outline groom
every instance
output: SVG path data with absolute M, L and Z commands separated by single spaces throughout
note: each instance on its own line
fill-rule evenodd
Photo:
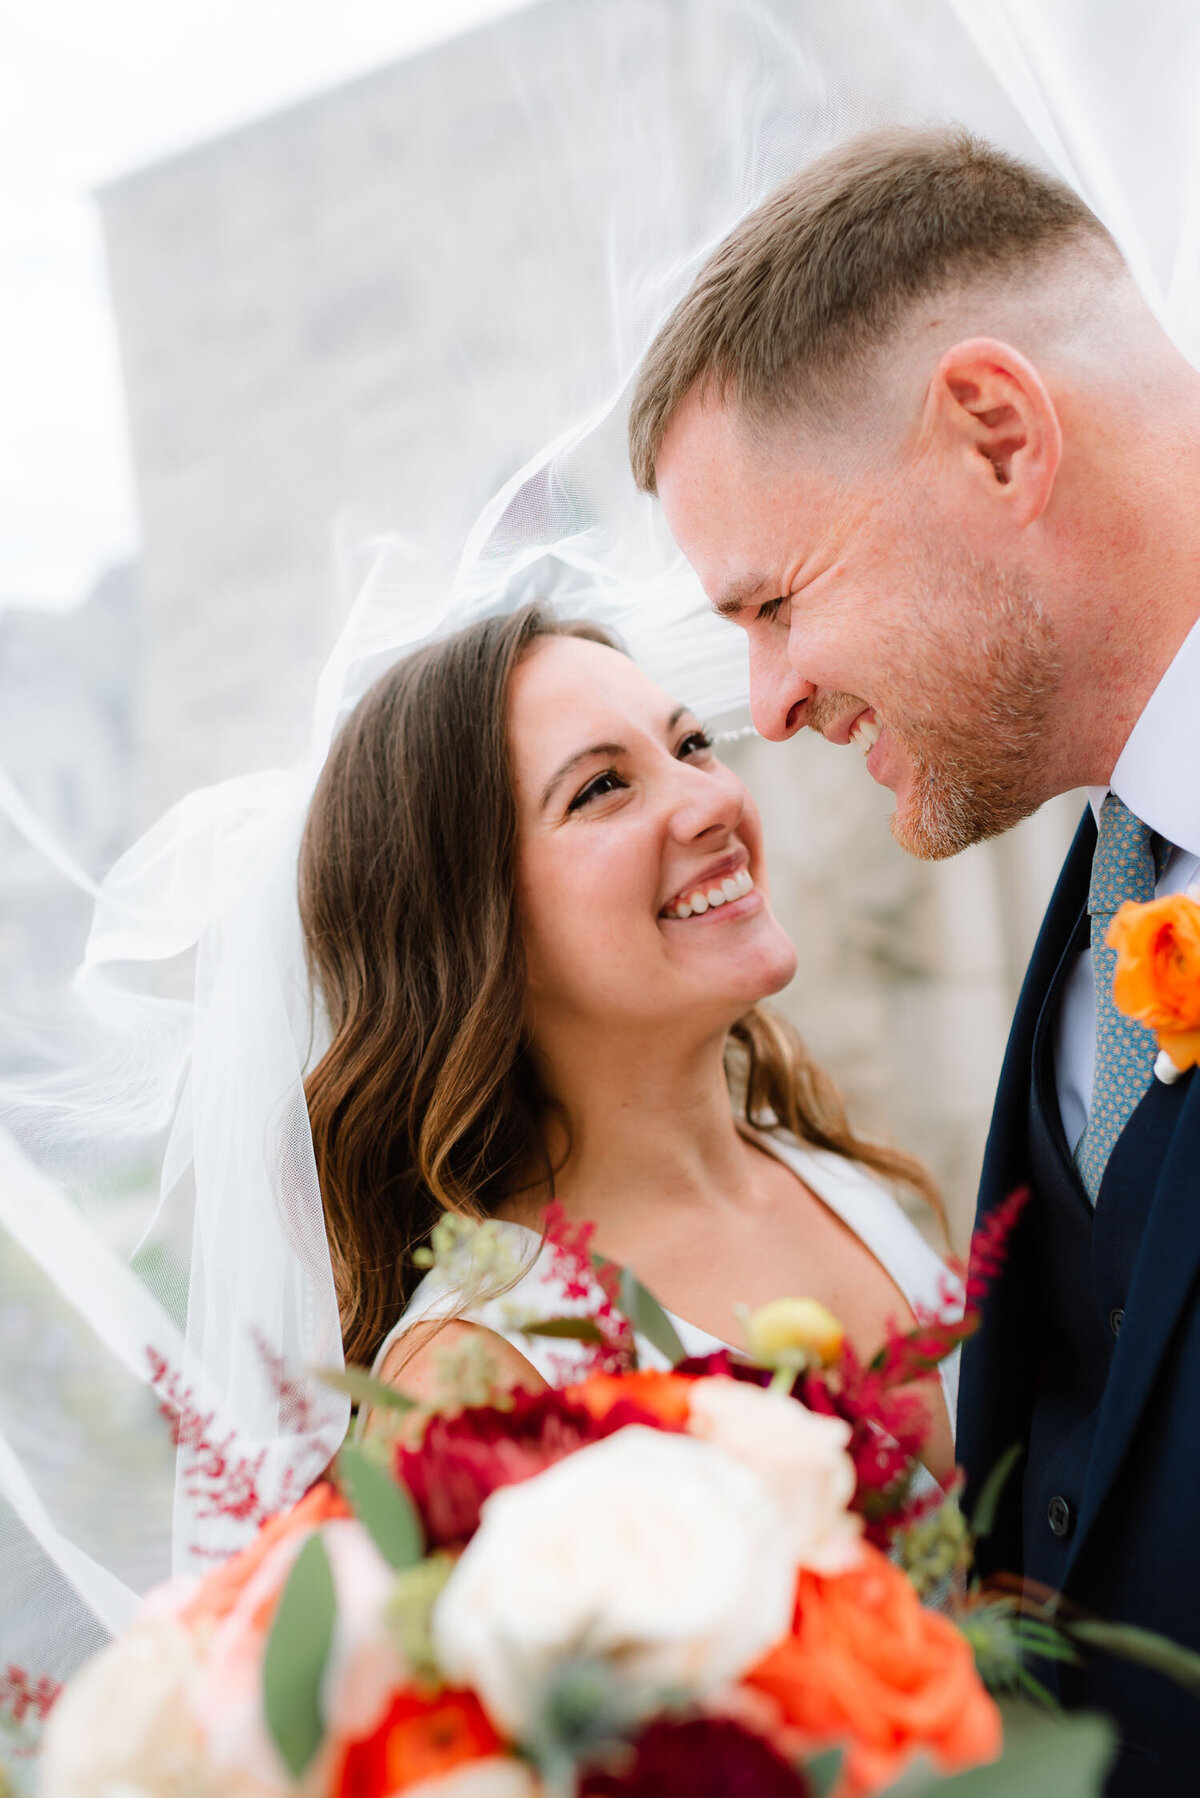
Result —
M 986 1553 L 986 1566 L 1020 1572 L 1107 1620 L 1139 1624 L 1200 1649 L 1200 1074 L 1167 1086 L 1154 1078 L 1154 1038 L 1114 1010 L 1107 922 L 1120 903 L 1184 888 L 1200 870 L 1200 379 L 1156 324 L 1107 232 L 1068 187 L 958 132 L 889 133 L 860 140 L 811 166 L 747 218 L 720 247 L 659 334 L 641 370 L 631 412 L 631 455 L 639 486 L 660 496 L 668 524 L 718 611 L 747 632 L 757 729 L 781 741 L 805 725 L 866 754 L 868 773 L 895 793 L 895 836 L 915 855 L 941 859 L 1013 826 L 1053 795 L 1086 786 L 1090 800 L 1046 917 L 1014 1019 L 984 1166 L 980 1217 L 1022 1184 L 1034 1192 L 963 1368 L 959 1450 L 974 1493 L 1012 1443 L 1024 1449 Z M 1094 1654 L 1083 1669 L 1054 1673 L 1062 1699 L 1115 1714 L 1125 1743 L 1110 1789 L 1124 1798 L 1200 1793 L 1200 1704 L 1157 1674 Z

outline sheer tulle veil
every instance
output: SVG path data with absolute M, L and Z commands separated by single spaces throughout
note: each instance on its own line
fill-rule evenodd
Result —
M 34 1718 L 46 1690 L 132 1615 L 153 1583 L 204 1570 L 323 1470 L 343 1437 L 348 1405 L 312 1372 L 340 1363 L 340 1335 L 302 1088 L 323 1031 L 305 982 L 295 895 L 296 852 L 308 799 L 337 724 L 381 670 L 428 637 L 535 593 L 615 627 L 653 675 L 727 730 L 745 725 L 746 674 L 739 636 L 710 617 L 652 502 L 635 493 L 624 455 L 630 377 L 656 326 L 716 240 L 781 178 L 842 137 L 887 122 L 957 121 L 1065 175 L 1115 232 L 1145 293 L 1186 354 L 1200 357 L 1199 13 L 1182 0 L 1145 5 L 1057 0 L 840 0 L 633 1 L 652 17 L 664 51 L 649 70 L 625 66 L 623 0 L 590 0 L 576 8 L 575 79 L 608 123 L 604 168 L 573 159 L 574 94 L 526 112 L 530 168 L 556 170 L 553 181 L 508 196 L 513 224 L 553 263 L 557 209 L 587 206 L 602 284 L 601 331 L 580 333 L 578 367 L 570 372 L 580 421 L 525 464 L 475 518 L 370 543 L 357 552 L 358 590 L 312 700 L 307 750 L 295 765 L 192 793 L 149 830 L 98 886 L 90 938 L 70 996 L 71 1029 L 0 1087 L 0 1664 L 32 1694 L 20 1715 Z M 66 880 L 86 880 L 0 782 L 0 804 Z M 535 72 L 498 63 L 494 78 L 520 91 Z

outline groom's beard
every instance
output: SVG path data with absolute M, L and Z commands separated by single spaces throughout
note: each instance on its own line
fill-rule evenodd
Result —
M 913 604 L 914 615 L 951 617 L 950 590 L 961 594 L 957 628 L 882 632 L 875 642 L 878 668 L 889 670 L 876 684 L 875 715 L 909 754 L 912 781 L 891 820 L 892 833 L 903 848 L 922 859 L 942 859 L 1005 831 L 1028 816 L 1049 796 L 1047 739 L 1060 680 L 1060 662 L 1053 628 L 1032 594 L 991 565 L 948 568 L 939 556 L 937 604 Z M 819 732 L 866 701 L 854 695 L 821 693 L 811 701 L 807 723 Z

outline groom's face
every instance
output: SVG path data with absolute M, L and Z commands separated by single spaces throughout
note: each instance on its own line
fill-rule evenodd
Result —
M 668 523 L 716 609 L 743 629 L 749 638 L 752 711 L 761 735 L 783 741 L 807 724 L 834 743 L 859 749 L 873 778 L 895 792 L 894 835 L 914 854 L 938 859 L 1006 829 L 1034 810 L 1046 796 L 1043 744 L 1059 674 L 1051 629 L 1020 570 L 1005 567 L 1002 546 L 970 528 L 932 471 L 901 451 L 889 461 L 856 454 L 852 443 L 805 438 L 784 426 L 749 429 L 733 408 L 691 396 L 673 418 L 657 461 L 658 488 Z

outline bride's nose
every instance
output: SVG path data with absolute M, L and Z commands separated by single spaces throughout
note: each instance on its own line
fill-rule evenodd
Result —
M 728 769 L 721 767 L 703 769 L 688 766 L 686 762 L 677 764 L 679 775 L 675 786 L 670 821 L 671 834 L 680 842 L 691 842 L 710 833 L 728 834 L 736 830 L 745 812 L 746 794 L 741 782 Z

